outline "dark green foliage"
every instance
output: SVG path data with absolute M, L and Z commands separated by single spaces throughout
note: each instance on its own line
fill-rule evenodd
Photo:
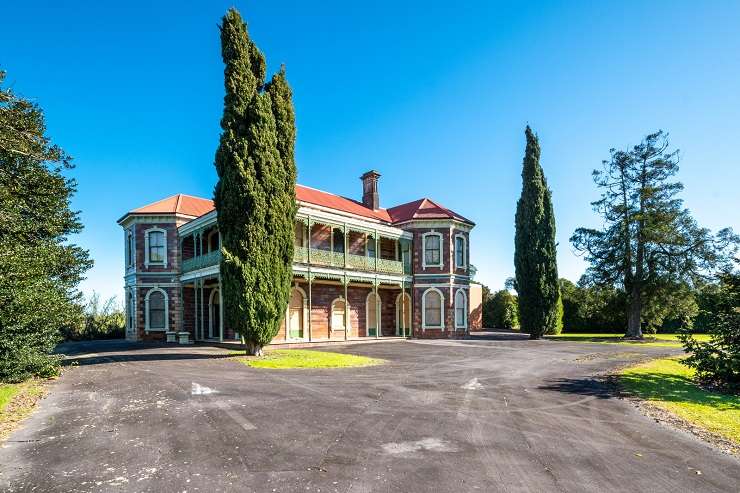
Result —
M 85 305 L 83 311 L 84 318 L 78 326 L 72 327 L 65 327 L 63 331 L 64 339 L 71 340 L 115 339 L 125 337 L 125 314 L 122 306 L 118 302 L 116 297 L 112 297 L 102 303 L 97 293 L 93 293 Z
M 484 302 L 484 327 L 489 328 L 513 329 L 518 327 L 518 316 L 517 297 L 511 294 L 508 290 L 504 289 L 496 292 L 486 298 Z
M 690 353 L 686 359 L 682 360 L 686 365 L 695 369 L 697 378 L 701 381 L 713 385 L 719 386 L 735 392 L 740 391 L 740 274 L 724 274 L 721 280 L 716 301 L 715 310 L 710 316 L 710 332 L 711 337 L 709 342 L 698 342 L 689 334 L 682 334 L 681 338 L 686 352 Z
M 560 284 L 563 308 L 563 332 L 609 333 L 624 333 L 626 326 L 626 315 L 625 297 L 623 291 L 610 287 L 604 287 L 584 285 L 577 285 L 566 279 L 560 279 Z
M 34 376 L 51 376 L 57 372 L 58 359 L 49 355 L 61 338 L 60 329 L 80 324 L 81 316 L 77 287 L 84 273 L 92 264 L 86 251 L 69 242 L 69 236 L 82 230 L 77 212 L 70 210 L 70 200 L 76 186 L 75 181 L 64 174 L 73 168 L 70 157 L 47 138 L 43 113 L 38 106 L 16 95 L 10 89 L 0 89 L 0 252 L 0 380 L 15 382 Z M 6 76 L 0 72 L 0 86 Z
M 551 197 L 540 163 L 540 150 L 538 139 L 527 125 L 526 132 L 527 144 L 523 164 L 522 177 L 523 183 L 521 196 L 517 204 L 516 216 L 515 253 L 516 286 L 519 302 L 519 319 L 521 330 L 530 334 L 530 338 L 538 340 L 544 333 L 557 333 L 559 321 L 559 288 L 556 259 L 555 221 Z
M 676 301 L 677 287 L 692 286 L 716 269 L 727 269 L 737 249 L 738 238 L 728 228 L 713 236 L 708 229 L 699 227 L 677 195 L 684 187 L 679 183 L 670 181 L 678 170 L 678 151 L 668 152 L 669 145 L 666 134 L 660 131 L 646 137 L 641 143 L 626 151 L 611 150 L 611 160 L 603 162 L 603 170 L 594 172 L 594 181 L 602 192 L 601 199 L 592 203 L 594 210 L 601 215 L 606 227 L 601 229 L 578 228 L 571 239 L 574 247 L 585 255 L 590 264 L 585 277 L 589 284 L 603 286 L 614 286 L 624 290 L 628 297 L 627 332 L 630 337 L 642 337 L 643 324 L 647 322 L 650 330 L 667 316 L 665 305 Z M 690 314 L 691 308 L 686 306 L 679 311 Z
M 221 271 L 225 322 L 241 335 L 250 354 L 261 354 L 261 348 L 276 335 L 287 306 L 292 276 L 293 242 L 296 207 L 295 200 L 296 169 L 294 159 L 295 126 L 291 92 L 283 69 L 265 86 L 265 59 L 248 36 L 246 26 L 238 12 L 232 8 L 223 18 L 221 29 L 222 55 L 225 65 L 225 85 L 224 112 L 221 123 L 223 130 L 215 162 L 219 180 L 215 188 L 214 197 L 222 243 Z

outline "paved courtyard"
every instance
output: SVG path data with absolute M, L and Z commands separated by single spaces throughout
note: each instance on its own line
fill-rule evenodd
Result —
M 716 451 L 688 434 L 670 429 L 640 414 L 630 403 L 613 397 L 594 375 L 648 355 L 670 354 L 672 349 L 524 340 L 514 335 L 496 334 L 466 341 L 396 341 L 329 348 L 388 360 L 384 366 L 327 370 L 258 370 L 223 357 L 224 350 L 210 347 L 161 347 L 111 342 L 70 345 L 79 364 L 50 386 L 50 394 L 31 418 L 0 448 L 0 491 L 177 491 L 338 492 L 649 491 L 737 491 L 740 484 L 740 460 Z

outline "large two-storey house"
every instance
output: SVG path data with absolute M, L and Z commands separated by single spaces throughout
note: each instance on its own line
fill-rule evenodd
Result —
M 331 341 L 392 336 L 408 336 L 420 338 L 460 338 L 469 334 L 471 266 L 469 262 L 469 234 L 475 223 L 427 198 L 385 209 L 379 206 L 378 173 L 370 170 L 362 176 L 363 194 L 361 202 L 300 185 L 296 186 L 298 209 L 295 227 L 295 250 L 291 296 L 282 326 L 272 343 Z M 128 212 L 117 222 L 123 227 L 125 243 L 125 291 L 127 339 L 139 340 L 174 340 L 176 332 L 181 340 L 233 340 L 238 336 L 225 324 L 220 289 L 219 265 L 221 257 L 217 214 L 211 200 L 179 194 Z

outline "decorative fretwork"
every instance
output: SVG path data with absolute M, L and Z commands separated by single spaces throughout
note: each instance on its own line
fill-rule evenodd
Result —
M 377 260 L 377 271 L 380 272 L 392 274 L 402 274 L 404 270 L 403 267 L 403 263 L 399 261 L 379 258 Z
M 294 262 L 301 263 L 308 263 L 308 250 L 306 247 L 294 246 Z

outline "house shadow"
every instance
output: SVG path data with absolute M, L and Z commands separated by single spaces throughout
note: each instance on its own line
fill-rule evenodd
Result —
M 223 352 L 208 352 L 209 346 L 194 345 L 184 346 L 155 342 L 139 342 L 120 340 L 67 341 L 57 346 L 54 353 L 63 357 L 62 365 L 66 366 L 77 365 L 93 365 L 111 363 L 118 363 L 148 361 L 171 361 L 194 360 L 221 359 L 230 357 L 230 354 Z

